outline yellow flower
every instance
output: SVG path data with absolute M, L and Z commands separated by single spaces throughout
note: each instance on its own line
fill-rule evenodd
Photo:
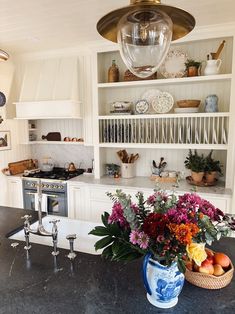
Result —
M 199 266 L 201 266 L 201 263 L 207 258 L 207 254 L 205 250 L 205 244 L 201 243 L 196 243 L 192 242 L 191 244 L 187 245 L 186 249 L 188 257 L 191 259 L 189 260 L 194 260 L 195 263 Z

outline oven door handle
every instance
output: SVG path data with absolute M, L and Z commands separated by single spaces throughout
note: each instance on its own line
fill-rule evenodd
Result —
M 26 192 L 26 195 L 34 195 L 38 193 L 29 192 Z
M 47 197 L 58 198 L 58 196 L 53 194 L 46 194 L 45 192 L 45 195 L 49 196 Z M 34 197 L 37 193 L 30 192 L 26 192 L 26 195 L 34 195 Z M 44 194 L 44 193 L 43 192 L 43 194 Z
M 53 194 L 47 194 L 46 193 L 47 197 L 58 198 L 58 196 Z

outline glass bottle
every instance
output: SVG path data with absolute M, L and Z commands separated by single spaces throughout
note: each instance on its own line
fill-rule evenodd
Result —
M 112 64 L 108 71 L 108 82 L 118 82 L 119 80 L 119 70 L 117 65 L 116 64 L 115 60 L 112 60 Z

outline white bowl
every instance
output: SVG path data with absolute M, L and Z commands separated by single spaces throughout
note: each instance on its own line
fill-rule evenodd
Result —
M 113 102 L 111 105 L 115 111 L 115 109 L 118 110 L 126 110 L 130 109 L 130 108 L 132 104 L 132 102 L 122 101 L 115 101 L 117 102 Z

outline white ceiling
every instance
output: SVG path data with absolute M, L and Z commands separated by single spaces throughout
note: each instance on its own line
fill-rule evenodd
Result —
M 129 0 L 32 0 L 0 0 L 0 48 L 12 53 L 18 53 L 45 50 L 69 47 L 83 46 L 85 42 L 95 41 L 101 39 L 96 30 L 96 22 L 105 14 L 112 10 L 129 4 Z M 198 26 L 202 26 L 211 24 L 215 24 L 235 22 L 235 0 L 162 0 L 162 3 L 179 7 L 191 13 L 195 18 Z

